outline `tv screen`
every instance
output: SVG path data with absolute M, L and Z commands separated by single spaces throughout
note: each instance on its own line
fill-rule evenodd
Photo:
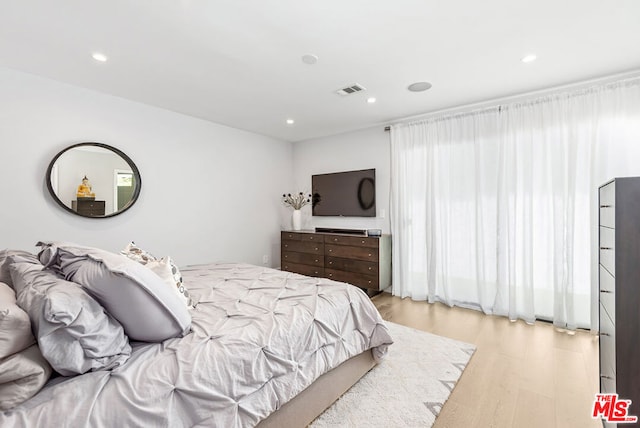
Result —
M 326 174 L 312 175 L 312 216 L 339 216 L 376 217 L 375 192 L 375 169 L 361 170 Z

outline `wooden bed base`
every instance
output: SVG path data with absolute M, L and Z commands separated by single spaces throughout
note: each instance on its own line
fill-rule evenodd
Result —
M 370 349 L 344 362 L 333 370 L 322 375 L 312 384 L 257 425 L 258 428 L 305 427 L 309 424 L 343 394 L 365 374 L 376 365 Z

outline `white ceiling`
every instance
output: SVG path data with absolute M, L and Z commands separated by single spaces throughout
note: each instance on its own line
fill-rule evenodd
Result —
M 0 65 L 288 141 L 297 141 L 358 129 L 437 110 L 633 70 L 640 69 L 640 0 L 631 0 L 265 0 L 0 0 Z M 344 98 L 333 91 L 355 83 L 363 85 L 367 90 Z M 407 91 L 407 85 L 417 81 L 431 81 L 433 88 L 420 94 Z M 309 52 L 320 57 L 316 65 L 306 65 L 300 58 Z M 90 57 L 97 50 L 109 56 L 107 63 L 98 63 Z M 534 52 L 539 60 L 525 65 L 519 58 Z M 366 104 L 366 98 L 377 97 L 376 104 Z M 292 127 L 285 124 L 286 118 L 296 119 Z

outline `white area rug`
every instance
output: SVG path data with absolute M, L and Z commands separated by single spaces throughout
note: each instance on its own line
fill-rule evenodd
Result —
M 435 335 L 387 322 L 394 344 L 390 346 L 388 354 L 385 359 L 368 373 L 309 426 L 314 428 L 337 427 L 378 427 L 382 428 L 399 427 L 431 427 L 475 350 L 474 345 Z

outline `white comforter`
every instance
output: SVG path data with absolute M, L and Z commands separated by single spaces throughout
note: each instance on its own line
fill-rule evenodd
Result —
M 211 264 L 182 269 L 185 283 L 198 304 L 192 311 L 192 332 L 182 338 L 168 340 L 160 344 L 133 343 L 134 352 L 128 362 L 112 371 L 93 372 L 71 378 L 55 378 L 35 397 L 12 410 L 0 414 L 0 426 L 50 427 L 247 427 L 255 425 L 308 386 L 318 377 L 351 357 L 371 348 L 376 359 L 383 357 L 392 341 L 381 317 L 365 293 L 347 284 L 243 264 Z

